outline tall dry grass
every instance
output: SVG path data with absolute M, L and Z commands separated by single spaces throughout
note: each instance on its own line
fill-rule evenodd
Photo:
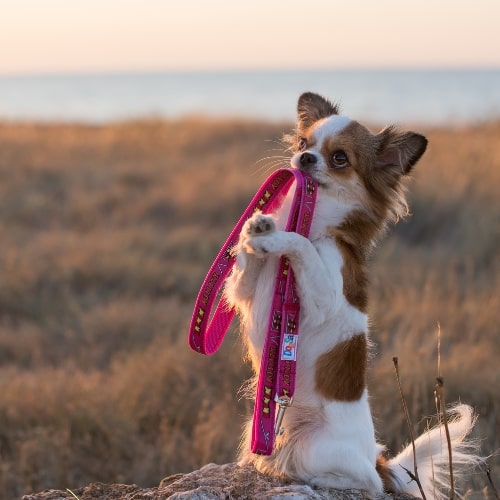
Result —
M 208 359 L 190 352 L 186 343 L 187 327 L 197 289 L 213 257 L 249 199 L 266 176 L 265 167 L 274 161 L 256 161 L 279 153 L 276 141 L 291 125 L 194 119 L 173 122 L 152 120 L 97 126 L 0 123 L 0 498 L 12 498 L 44 488 L 75 488 L 92 481 L 125 482 L 154 485 L 167 474 L 191 470 L 209 461 L 233 461 L 243 415 L 251 410 L 247 401 L 238 401 L 237 389 L 249 373 L 240 359 L 238 334 L 234 330 L 218 354 Z M 413 215 L 395 227 L 374 254 L 371 270 L 371 312 L 377 356 L 373 359 L 370 386 L 380 437 L 395 452 L 408 438 L 393 375 L 392 356 L 397 354 L 411 415 L 415 425 L 425 415 L 435 412 L 433 394 L 436 372 L 436 330 L 439 322 L 442 332 L 441 365 L 449 401 L 459 398 L 475 406 L 480 414 L 478 433 L 486 453 L 498 448 L 500 423 L 498 314 L 499 308 L 499 240 L 500 122 L 459 129 L 427 129 L 431 144 L 410 185 L 410 205 Z

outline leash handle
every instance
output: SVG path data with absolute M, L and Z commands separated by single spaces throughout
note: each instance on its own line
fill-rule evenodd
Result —
M 300 179 L 305 174 L 295 169 L 280 169 L 270 175 L 255 195 L 230 234 L 210 268 L 202 284 L 196 300 L 190 324 L 188 339 L 190 347 L 195 351 L 208 355 L 212 355 L 218 350 L 229 327 L 235 312 L 233 308 L 227 304 L 223 297 L 219 300 L 215 312 L 210 320 L 211 314 L 225 280 L 234 265 L 236 257 L 234 254 L 233 249 L 238 242 L 242 227 L 246 221 L 256 210 L 260 210 L 264 213 L 272 212 L 284 197 L 295 179 Z

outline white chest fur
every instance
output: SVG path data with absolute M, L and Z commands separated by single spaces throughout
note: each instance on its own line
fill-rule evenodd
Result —
M 314 242 L 312 247 L 322 264 L 320 272 L 300 281 L 298 291 L 301 302 L 301 315 L 298 351 L 298 398 L 302 387 L 307 394 L 314 389 L 314 366 L 318 357 L 340 342 L 347 340 L 352 336 L 367 331 L 367 316 L 349 304 L 344 296 L 342 272 L 343 261 L 341 253 L 332 239 L 324 237 Z M 279 257 L 270 255 L 259 269 L 253 300 L 246 301 L 240 312 L 245 318 L 245 334 L 247 338 L 250 358 L 256 371 L 259 366 L 267 330 Z

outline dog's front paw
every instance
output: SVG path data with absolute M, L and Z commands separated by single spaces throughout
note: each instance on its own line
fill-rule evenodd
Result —
M 261 213 L 257 211 L 251 218 L 247 220 L 243 228 L 243 232 L 246 238 L 251 238 L 255 236 L 262 236 L 266 235 L 275 231 L 275 223 L 272 217 Z
M 280 236 L 281 232 L 276 230 L 275 221 L 271 216 L 260 213 L 256 213 L 247 221 L 243 229 L 244 237 L 244 247 L 247 252 L 256 256 L 262 258 L 269 254 L 275 254 L 282 252 L 282 244 Z

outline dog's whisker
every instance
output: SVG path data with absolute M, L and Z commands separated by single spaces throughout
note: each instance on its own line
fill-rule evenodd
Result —
M 258 167 L 254 172 L 254 174 L 259 174 L 263 172 L 268 173 L 274 170 L 278 167 L 283 167 L 285 168 L 289 166 L 291 158 L 289 155 L 273 155 L 262 158 L 255 162 L 254 166 Z
M 265 142 L 275 143 L 276 144 L 282 147 L 283 145 L 283 141 L 280 139 L 268 139 L 270 140 L 265 140 Z
M 255 164 L 257 164 L 267 160 L 274 159 L 291 159 L 291 157 L 290 156 L 280 155 L 272 155 L 274 156 L 270 156 L 262 158 L 256 161 Z
M 289 158 L 283 157 L 285 158 L 281 158 L 274 160 L 276 161 L 271 161 L 262 165 L 256 169 L 253 173 L 255 175 L 262 173 L 269 173 L 279 167 L 286 168 L 289 166 Z

